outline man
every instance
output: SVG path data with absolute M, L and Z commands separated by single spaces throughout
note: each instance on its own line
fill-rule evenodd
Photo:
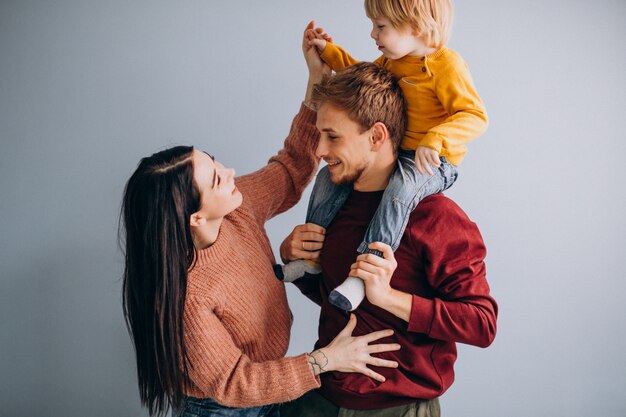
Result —
M 363 279 L 367 298 L 354 313 L 357 319 L 354 336 L 389 328 L 395 331 L 388 341 L 401 344 L 400 351 L 380 353 L 379 358 L 398 362 L 398 368 L 372 368 L 386 379 L 382 383 L 362 374 L 329 372 L 322 375 L 322 388 L 282 406 L 281 416 L 425 416 L 440 416 L 438 399 L 453 383 L 457 341 L 486 348 L 493 341 L 496 331 L 497 304 L 489 293 L 484 263 L 485 247 L 477 227 L 454 202 L 441 194 L 435 194 L 424 199 L 412 213 L 398 249 L 394 253 L 389 246 L 379 242 L 370 245 L 370 249 L 384 255 L 361 254 L 353 264 L 355 254 L 397 163 L 398 147 L 406 125 L 403 112 L 388 110 L 402 107 L 402 96 L 393 77 L 383 69 L 368 63 L 360 63 L 326 79 L 313 90 L 313 104 L 318 108 L 317 127 L 322 135 L 316 152 L 329 166 L 319 175 L 329 175 L 334 184 L 347 188 L 347 198 L 340 208 L 327 208 L 334 217 L 327 230 L 313 224 L 298 225 L 281 246 L 282 261 L 320 257 L 322 274 L 295 281 L 303 293 L 321 306 L 317 347 L 327 345 L 349 321 L 349 314 L 331 305 L 328 300 L 329 293 L 349 275 Z

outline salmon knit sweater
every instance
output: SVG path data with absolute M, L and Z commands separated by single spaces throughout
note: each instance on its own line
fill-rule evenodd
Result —
M 314 156 L 319 135 L 315 125 L 316 113 L 303 106 L 292 125 L 283 149 L 260 170 L 236 179 L 236 184 L 243 196 L 243 205 L 225 217 L 215 244 L 198 252 L 197 262 L 188 275 L 187 294 L 185 303 L 184 324 L 185 339 L 191 366 L 189 373 L 190 382 L 186 395 L 198 398 L 211 398 L 223 405 L 235 407 L 247 407 L 292 400 L 321 385 L 318 378 L 313 375 L 305 353 L 295 357 L 284 357 L 288 347 L 292 318 L 287 302 L 284 284 L 276 279 L 272 267 L 275 261 L 264 226 L 267 220 L 295 205 L 317 169 L 319 160 Z

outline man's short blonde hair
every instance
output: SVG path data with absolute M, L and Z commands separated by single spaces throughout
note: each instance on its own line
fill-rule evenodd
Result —
M 440 48 L 446 45 L 449 39 L 451 32 L 453 16 L 453 9 L 452 0 L 365 0 L 365 7 L 366 13 L 369 18 L 376 18 L 383 17 L 389 19 L 395 28 L 400 28 L 406 25 L 417 31 L 420 35 L 424 35 L 428 46 L 432 48 Z
M 407 125 L 407 111 L 404 96 L 396 78 L 386 69 L 370 62 L 361 62 L 343 69 L 334 76 L 325 76 L 322 81 L 314 86 L 312 93 L 311 101 L 317 108 L 326 103 L 333 105 L 346 112 L 351 120 L 359 124 L 362 132 L 371 128 L 375 123 L 380 122 L 386 126 L 395 152 L 397 151 L 404 135 Z

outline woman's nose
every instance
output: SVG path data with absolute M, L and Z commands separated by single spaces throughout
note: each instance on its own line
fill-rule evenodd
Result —
M 327 150 L 325 145 L 324 145 L 322 140 L 320 140 L 316 149 L 316 151 L 315 153 L 317 157 L 322 158 L 326 156 Z

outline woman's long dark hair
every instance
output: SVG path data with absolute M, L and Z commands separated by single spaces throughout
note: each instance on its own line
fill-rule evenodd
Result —
M 120 218 L 120 240 L 125 253 L 125 266 L 123 278 L 123 309 L 127 327 L 135 348 L 140 396 L 143 405 L 147 407 L 151 416 L 165 415 L 170 405 L 176 408 L 181 407 L 188 374 L 188 361 L 184 339 L 183 320 L 187 273 L 192 266 L 195 258 L 195 250 L 190 228 L 190 216 L 199 209 L 200 201 L 199 194 L 193 180 L 192 147 L 177 146 L 142 159 L 125 187 Z

